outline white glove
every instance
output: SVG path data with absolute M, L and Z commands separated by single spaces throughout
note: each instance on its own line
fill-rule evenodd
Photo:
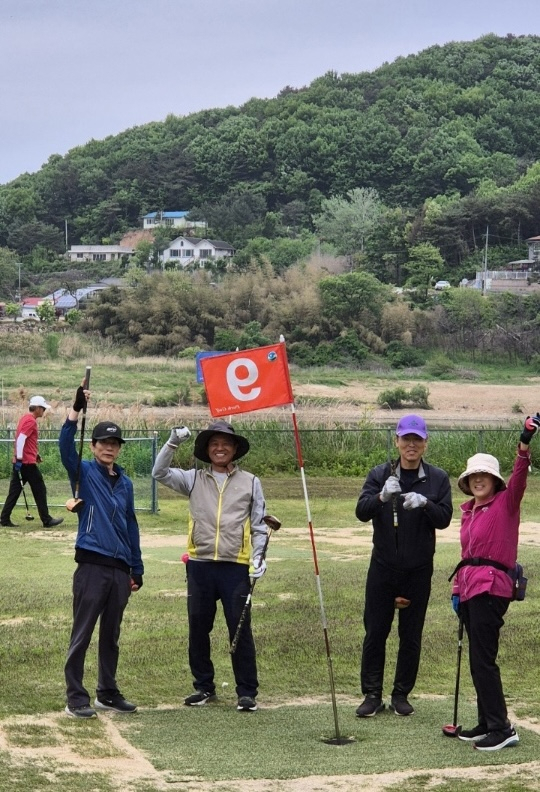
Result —
M 188 439 L 191 435 L 190 430 L 184 426 L 180 427 L 174 427 L 171 432 L 170 437 L 166 444 L 173 448 L 177 448 L 181 443 Z
M 388 502 L 393 496 L 401 493 L 401 487 L 398 478 L 394 475 L 390 475 L 386 481 L 380 493 L 380 500 L 384 503 Z
M 417 508 L 424 508 L 427 502 L 427 498 L 419 493 L 413 492 L 409 492 L 402 496 L 403 498 L 403 507 L 407 510 L 411 510 Z
M 265 559 L 255 558 L 250 566 L 249 573 L 250 577 L 255 579 L 259 579 L 265 574 L 267 567 Z

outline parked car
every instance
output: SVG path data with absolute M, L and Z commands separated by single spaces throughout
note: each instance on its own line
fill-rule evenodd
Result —
M 434 287 L 435 290 L 442 290 L 446 289 L 451 288 L 451 284 L 448 281 L 444 280 L 441 280 L 437 281 Z

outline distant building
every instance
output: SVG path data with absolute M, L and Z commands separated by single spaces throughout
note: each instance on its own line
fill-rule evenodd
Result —
M 191 264 L 203 267 L 206 261 L 232 257 L 235 252 L 233 246 L 228 243 L 221 240 L 214 240 L 180 236 L 173 240 L 160 256 L 160 260 L 163 264 L 173 262 L 175 263 L 177 267 L 184 268 Z
M 53 300 L 49 297 L 42 298 L 38 297 L 28 297 L 23 299 L 21 306 L 21 315 L 22 319 L 38 319 L 37 308 L 46 302 L 53 304 Z
M 129 258 L 134 252 L 134 248 L 118 245 L 74 245 L 68 250 L 68 255 L 70 262 L 74 263 L 86 261 L 121 261 L 124 257 Z
M 194 228 L 206 228 L 206 221 L 191 221 L 187 219 L 189 211 L 166 211 L 162 212 L 151 212 L 142 217 L 143 223 L 143 229 L 147 230 L 151 230 L 159 226 L 169 227 L 187 230 Z
M 529 259 L 536 264 L 540 264 L 540 236 L 536 236 L 527 239 L 526 241 L 528 245 Z

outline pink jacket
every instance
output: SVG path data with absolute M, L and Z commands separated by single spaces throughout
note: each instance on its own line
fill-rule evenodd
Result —
M 513 470 L 505 490 L 498 492 L 488 501 L 475 507 L 473 499 L 460 506 L 462 512 L 460 536 L 462 552 L 462 559 L 477 557 L 492 559 L 510 568 L 516 564 L 520 518 L 520 504 L 525 492 L 530 458 L 530 452 L 518 450 Z M 453 594 L 459 594 L 462 602 L 480 594 L 487 592 L 495 596 L 512 597 L 512 582 L 510 576 L 503 571 L 487 565 L 480 566 L 464 566 L 458 572 L 454 580 Z

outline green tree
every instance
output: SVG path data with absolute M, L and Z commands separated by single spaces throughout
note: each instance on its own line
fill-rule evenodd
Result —
M 322 201 L 321 214 L 314 218 L 314 222 L 317 232 L 322 239 L 332 242 L 338 253 L 349 255 L 359 251 L 363 253 L 366 239 L 374 230 L 383 211 L 383 207 L 377 192 L 373 189 L 357 188 L 347 193 L 347 198 L 332 198 Z
M 56 314 L 55 309 L 52 303 L 47 300 L 40 305 L 36 309 L 36 313 L 40 321 L 49 326 L 50 326 L 56 322 Z
M 319 284 L 323 315 L 340 322 L 345 326 L 359 323 L 372 330 L 379 330 L 383 305 L 390 299 L 390 291 L 388 287 L 382 284 L 373 276 L 367 273 L 355 272 L 348 274 L 323 278 Z
M 21 308 L 18 303 L 8 303 L 5 307 L 5 311 L 7 316 L 11 318 L 15 321 L 20 314 Z
M 439 250 L 432 243 L 425 242 L 409 248 L 409 258 L 404 268 L 406 270 L 408 277 L 405 285 L 410 288 L 417 288 L 419 292 L 422 296 L 427 297 L 428 289 L 430 285 L 442 274 L 444 267 L 444 261 Z

